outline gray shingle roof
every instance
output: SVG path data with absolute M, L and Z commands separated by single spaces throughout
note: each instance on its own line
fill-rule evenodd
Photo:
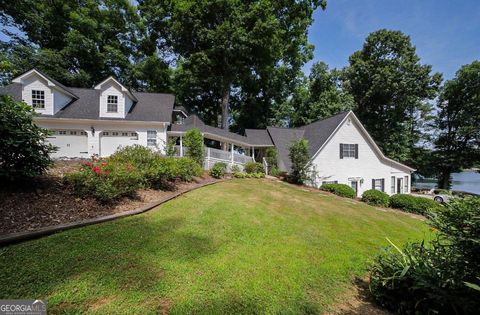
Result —
M 301 127 L 289 129 L 290 128 L 282 128 L 268 127 L 267 129 L 275 146 L 277 148 L 280 166 L 279 166 L 282 171 L 290 171 L 291 163 L 289 156 L 289 148 L 292 142 L 301 138 L 308 140 L 309 151 L 311 158 L 320 149 L 337 127 L 350 112 L 344 112 L 334 116 L 321 120 L 312 123 Z
M 54 84 L 70 94 L 71 94 L 75 97 L 78 98 L 78 97 L 72 90 L 46 74 L 36 68 L 34 68 L 26 72 L 31 72 L 29 71 L 34 70 L 38 72 L 45 77 L 50 81 L 54 83 Z
M 248 138 L 249 143 L 260 146 L 273 146 L 273 143 L 271 138 L 267 130 L 265 129 L 245 129 L 245 133 L 247 138 Z
M 76 95 L 78 99 L 74 100 L 53 116 L 43 115 L 41 116 L 50 117 L 76 119 L 91 119 L 114 120 L 143 121 L 149 121 L 170 122 L 175 98 L 173 94 L 151 93 L 132 92 L 137 101 L 126 115 L 125 119 L 121 118 L 111 118 L 99 117 L 99 110 L 100 92 L 99 90 L 79 88 L 69 88 L 72 94 Z M 6 94 L 11 95 L 17 100 L 21 100 L 21 84 L 14 83 L 0 88 L 0 94 Z

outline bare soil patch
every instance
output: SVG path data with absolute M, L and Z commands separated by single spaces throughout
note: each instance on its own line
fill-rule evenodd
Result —
M 196 178 L 191 182 L 175 182 L 175 190 L 166 191 L 147 189 L 138 191 L 134 199 L 124 198 L 114 203 L 108 204 L 103 204 L 92 198 L 80 198 L 75 195 L 71 188 L 64 184 L 63 178 L 65 174 L 79 169 L 80 161 L 57 161 L 54 167 L 44 176 L 38 179 L 35 184 L 10 189 L 3 187 L 0 191 L 0 236 L 16 232 L 31 231 L 41 228 L 60 224 L 76 222 L 122 212 L 132 210 L 176 193 L 189 190 L 205 183 L 219 181 L 207 175 Z

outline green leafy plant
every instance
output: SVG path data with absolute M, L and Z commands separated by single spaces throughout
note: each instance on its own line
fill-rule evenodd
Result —
M 236 172 L 238 173 L 234 173 L 234 177 L 237 178 L 264 178 L 265 176 L 266 175 L 262 172 L 252 173 Z
M 389 205 L 389 195 L 381 191 L 373 189 L 371 189 L 365 191 L 362 196 L 362 201 L 374 206 L 379 206 L 388 207 Z
M 291 171 L 288 179 L 292 182 L 298 184 L 304 184 L 308 182 L 313 180 L 314 174 L 312 173 L 311 166 L 310 156 L 308 150 L 308 141 L 304 139 L 301 139 L 294 142 L 289 148 L 289 157 L 291 161 Z
M 176 145 L 177 138 L 170 138 L 170 139 L 166 141 L 165 146 L 165 155 L 169 157 L 172 157 L 176 155 L 175 147 Z
M 428 244 L 422 243 L 408 243 L 401 249 L 391 242 L 391 246 L 385 249 L 376 257 L 370 271 L 370 289 L 375 299 L 383 306 L 402 314 L 476 314 L 480 308 L 480 300 L 478 296 L 480 265 L 480 198 L 466 198 L 464 199 L 454 199 L 448 203 L 444 209 L 431 218 L 429 223 L 437 232 L 436 237 Z
M 349 186 L 345 184 L 322 184 L 320 188 L 321 190 L 328 191 L 342 197 L 352 198 L 356 198 L 356 194 L 354 190 Z
M 224 177 L 226 172 L 227 166 L 226 164 L 221 162 L 216 162 L 210 170 L 210 175 L 215 178 L 222 178 Z
M 184 137 L 183 144 L 187 150 L 185 155 L 190 158 L 196 162 L 201 166 L 203 165 L 204 157 L 204 140 L 202 135 L 199 129 L 193 128 L 188 131 Z
M 440 204 L 431 199 L 404 194 L 397 194 L 390 197 L 390 207 L 400 209 L 404 211 L 418 214 L 425 215 L 430 212 L 434 212 L 439 210 L 443 208 Z
M 263 165 L 260 163 L 250 161 L 245 164 L 244 169 L 246 173 L 256 173 L 263 172 L 264 170 Z
M 110 156 L 108 160 L 115 163 L 128 163 L 140 169 L 145 168 L 151 165 L 159 155 L 154 152 L 150 149 L 144 146 L 138 145 L 134 145 L 130 146 L 127 146 L 117 150 L 114 154 Z
M 24 181 L 36 176 L 43 174 L 48 168 L 53 163 L 49 155 L 57 149 L 46 141 L 49 132 L 45 129 L 38 127 L 33 121 L 36 112 L 31 107 L 24 103 L 15 101 L 9 96 L 0 95 L 0 180 L 17 181 Z
M 164 189 L 171 190 L 175 189 L 175 181 L 179 180 L 182 181 L 191 181 L 196 176 L 200 176 L 203 172 L 202 168 L 193 160 L 189 158 L 159 157 L 153 161 L 153 162 L 148 169 L 146 175 L 146 181 L 148 186 L 155 189 Z
M 240 169 L 238 165 L 233 165 L 231 168 L 230 172 L 233 174 L 240 172 Z

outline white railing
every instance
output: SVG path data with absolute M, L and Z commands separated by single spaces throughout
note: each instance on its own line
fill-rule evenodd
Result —
M 264 157 L 263 156 L 263 160 L 262 163 L 264 168 L 264 172 L 267 176 L 268 174 L 268 163 L 266 158 Z
M 249 162 L 254 161 L 253 157 L 233 152 L 233 156 L 231 151 L 227 151 L 213 148 L 205 147 L 205 168 L 208 169 L 216 162 L 222 162 L 227 164 L 230 169 L 234 165 L 236 165 L 243 169 L 243 165 Z M 181 150 L 180 146 L 174 146 L 174 156 L 180 157 Z M 186 151 L 186 147 L 182 147 L 183 156 L 185 156 Z

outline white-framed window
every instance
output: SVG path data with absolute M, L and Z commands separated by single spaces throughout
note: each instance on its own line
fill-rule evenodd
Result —
M 384 179 L 373 179 L 372 182 L 372 188 L 376 190 L 383 191 L 384 191 Z
M 118 112 L 118 96 L 116 95 L 108 95 L 107 98 L 107 112 Z
M 147 145 L 150 146 L 156 146 L 157 144 L 157 131 L 155 130 L 148 130 L 147 133 Z
M 69 131 L 70 135 L 75 135 L 78 133 L 75 131 L 70 131 L 70 133 Z
M 117 132 L 112 132 L 112 136 L 117 136 L 120 134 Z
M 336 181 L 322 181 L 322 184 L 338 184 L 338 181 L 334 180 Z
M 81 131 L 80 134 L 82 135 L 86 135 L 88 134 L 84 131 Z
M 45 107 L 45 91 L 39 90 L 32 90 L 32 107 L 38 109 L 44 109 Z
M 122 136 L 128 136 L 128 133 L 126 132 L 122 132 Z
M 396 189 L 395 185 L 395 181 L 396 182 L 395 176 L 391 176 L 391 194 L 395 194 L 396 192 L 395 187 Z
M 341 158 L 356 158 L 356 145 L 354 144 L 341 144 L 340 147 L 341 147 L 340 150 L 341 150 L 340 155 Z

